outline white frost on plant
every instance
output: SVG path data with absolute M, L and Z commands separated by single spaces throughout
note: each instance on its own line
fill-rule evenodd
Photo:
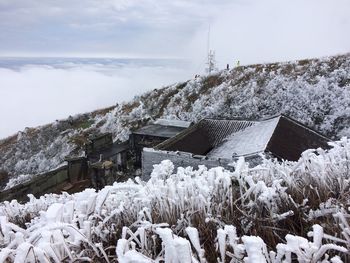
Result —
M 254 263 L 256 262 L 263 263 L 267 262 L 266 259 L 267 250 L 264 242 L 260 237 L 252 236 L 244 236 L 243 235 L 242 240 L 244 244 L 247 255 L 244 259 L 244 262 L 249 263 Z
M 341 56 L 284 63 L 238 67 L 230 71 L 223 71 L 213 75 L 197 78 L 184 83 L 177 83 L 168 87 L 147 92 L 141 96 L 137 96 L 129 102 L 104 110 L 91 113 L 77 115 L 54 123 L 33 129 L 29 128 L 13 137 L 0 141 L 0 167 L 11 175 L 30 174 L 37 174 L 45 172 L 58 166 L 69 153 L 82 154 L 82 149 L 76 151 L 75 139 L 80 139 L 89 133 L 112 132 L 114 141 L 127 141 L 131 129 L 136 127 L 147 118 L 153 119 L 162 118 L 175 121 L 182 120 L 195 122 L 203 118 L 230 118 L 238 116 L 242 118 L 257 119 L 283 113 L 322 133 L 335 138 L 342 136 L 350 136 L 350 109 L 349 105 L 350 88 L 350 54 Z
M 305 200 L 291 200 L 288 190 L 297 188 L 305 184 L 321 186 L 326 184 L 328 191 L 338 191 L 340 196 L 347 194 L 349 181 L 348 162 L 350 143 L 344 138 L 327 151 L 317 150 L 316 153 L 307 151 L 299 161 L 278 163 L 267 159 L 259 167 L 251 168 L 241 159 L 235 164 L 236 172 L 230 172 L 220 167 L 208 169 L 201 165 L 197 171 L 190 167 L 180 168 L 175 172 L 173 164 L 166 160 L 155 167 L 150 181 L 142 182 L 139 178 L 121 183 L 115 183 L 97 192 L 92 188 L 72 195 L 65 193 L 60 195 L 48 194 L 37 199 L 30 195 L 30 202 L 21 204 L 14 200 L 0 204 L 0 258 L 11 262 L 29 260 L 35 256 L 40 263 L 48 259 L 54 262 L 69 261 L 86 261 L 98 258 L 108 260 L 110 248 L 105 245 L 116 237 L 116 230 L 120 230 L 119 240 L 110 246 L 115 246 L 116 259 L 121 263 L 142 262 L 207 262 L 206 254 L 213 251 L 204 251 L 205 246 L 204 233 L 200 232 L 203 226 L 194 227 L 196 221 L 191 222 L 191 215 L 201 215 L 207 219 L 206 224 L 214 224 L 216 236 L 212 239 L 218 250 L 217 257 L 222 262 L 228 261 L 290 263 L 295 255 L 300 262 L 340 262 L 347 254 L 350 246 L 349 201 L 337 207 L 337 200 L 333 199 L 327 206 L 336 208 L 334 225 L 341 229 L 342 236 L 329 233 L 320 225 L 315 224 L 307 237 L 297 236 L 292 233 L 279 237 L 284 239 L 268 252 L 266 242 L 260 237 L 246 234 L 243 226 L 251 224 L 250 220 L 255 220 L 257 211 L 263 210 L 268 222 L 277 222 L 294 215 L 277 204 L 289 202 L 305 214 L 305 221 L 309 218 L 310 209 Z M 241 225 L 234 225 L 225 224 L 222 216 L 231 211 L 232 215 L 238 211 L 241 215 L 236 222 Z M 255 230 L 247 227 L 247 232 Z M 324 167 L 321 173 L 319 167 Z M 161 245 L 163 250 L 157 250 Z
M 29 181 L 33 178 L 33 175 L 27 174 L 21 174 L 21 175 L 14 177 L 10 178 L 4 189 L 5 190 L 9 189 L 17 185 L 25 183 Z

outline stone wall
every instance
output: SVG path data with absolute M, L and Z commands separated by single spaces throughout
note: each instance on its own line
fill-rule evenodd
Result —
M 32 193 L 35 197 L 39 197 L 47 193 L 61 193 L 62 191 L 73 192 L 79 191 L 91 185 L 91 183 L 88 177 L 87 164 L 85 157 L 79 157 L 75 158 L 68 158 L 65 160 L 69 163 L 58 168 L 42 174 L 36 176 L 31 180 L 27 182 L 23 183 L 4 191 L 0 192 L 0 202 L 16 199 L 17 201 L 22 202 L 27 201 L 28 199 L 27 195 Z
M 153 169 L 153 165 L 158 164 L 163 160 L 169 160 L 173 162 L 175 168 L 180 167 L 186 167 L 191 166 L 196 168 L 200 165 L 204 165 L 209 168 L 217 167 L 220 166 L 232 171 L 234 168 L 232 164 L 234 160 L 230 159 L 210 159 L 200 155 L 194 155 L 190 153 L 182 152 L 176 152 L 156 150 L 151 148 L 144 148 L 142 155 L 142 179 L 146 181 L 150 178 L 150 175 Z
M 36 197 L 40 197 L 44 193 L 56 193 L 58 189 L 62 189 L 65 184 L 69 182 L 68 169 L 67 165 L 61 167 L 44 174 L 37 175 L 35 178 L 28 182 L 21 184 L 17 185 L 10 189 L 0 192 L 0 202 L 16 199 L 18 201 L 27 201 L 28 199 L 27 195 L 32 194 Z

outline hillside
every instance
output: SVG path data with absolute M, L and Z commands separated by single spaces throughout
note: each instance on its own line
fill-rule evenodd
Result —
M 82 155 L 82 147 L 89 135 L 101 132 L 112 132 L 115 140 L 123 141 L 127 139 L 131 128 L 139 127 L 149 119 L 161 117 L 194 121 L 207 117 L 227 118 L 237 116 L 244 118 L 258 118 L 283 113 L 309 126 L 334 139 L 350 135 L 350 54 L 339 56 L 301 61 L 244 66 L 191 80 L 148 92 L 140 96 L 135 97 L 132 101 L 90 113 L 78 115 L 37 128 L 27 128 L 22 132 L 0 141 L 0 176 L 14 178 L 20 175 L 33 175 L 57 167 L 64 161 L 64 157 L 69 154 Z
M 198 170 L 190 167 L 176 169 L 168 159 L 156 165 L 148 182 L 139 179 L 117 182 L 97 192 L 93 189 L 86 189 L 82 192 L 73 194 L 48 194 L 37 199 L 32 195 L 29 202 L 21 204 L 16 201 L 0 203 L 0 262 L 87 262 L 152 263 L 156 262 L 179 263 L 243 262 L 248 263 L 290 263 L 294 262 L 315 263 L 332 263 L 349 262 L 350 236 L 350 185 L 349 162 L 350 140 L 344 139 L 332 144 L 333 148 L 329 150 L 306 150 L 298 162 L 281 162 L 265 159 L 261 165 L 253 168 L 241 158 L 235 164 L 235 172 L 230 172 L 218 166 L 209 170 L 201 165 Z

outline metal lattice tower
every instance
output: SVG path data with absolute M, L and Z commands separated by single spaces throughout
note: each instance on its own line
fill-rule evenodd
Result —
M 217 70 L 216 66 L 215 51 L 210 49 L 210 24 L 209 26 L 208 34 L 207 45 L 207 53 L 208 55 L 206 65 L 207 65 L 206 70 L 207 73 L 209 74 L 214 71 Z
M 209 50 L 208 55 L 208 60 L 206 64 L 207 64 L 206 72 L 209 74 L 217 69 L 216 66 L 215 51 L 213 50 Z

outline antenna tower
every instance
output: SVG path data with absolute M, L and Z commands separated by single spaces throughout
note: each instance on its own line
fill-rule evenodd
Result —
M 207 64 L 206 72 L 209 74 L 217 69 L 216 66 L 215 51 L 210 49 L 210 24 L 209 27 L 208 33 L 207 46 L 207 59 L 206 66 Z

